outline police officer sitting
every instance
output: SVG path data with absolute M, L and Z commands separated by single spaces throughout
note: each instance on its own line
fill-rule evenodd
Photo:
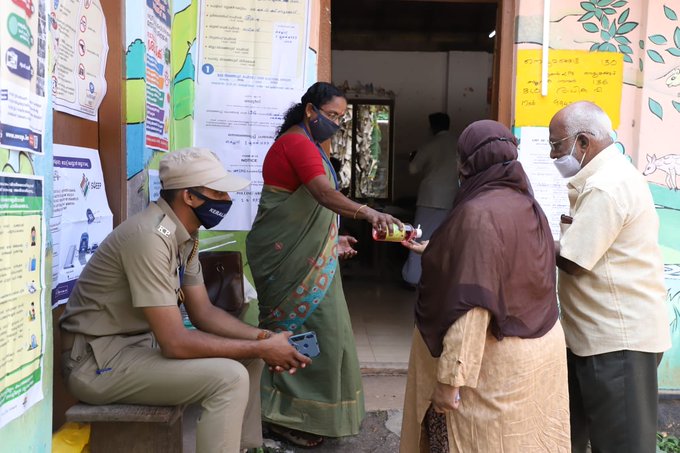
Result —
M 204 409 L 197 426 L 196 452 L 236 452 L 240 449 L 262 446 L 259 385 L 263 362 L 277 371 L 293 373 L 311 362 L 287 342 L 290 332 L 275 334 L 248 325 L 211 304 L 204 285 L 197 253 L 199 227 L 214 228 L 227 213 L 232 202 L 228 193 L 246 188 L 249 181 L 228 173 L 210 149 L 186 148 L 167 155 L 160 161 L 161 199 L 119 225 L 101 244 L 84 268 L 72 292 L 60 321 L 62 332 L 62 362 L 67 389 L 77 398 L 91 404 L 123 403 L 157 405 L 176 405 L 200 402 Z M 195 330 L 185 329 L 177 299 L 183 302 Z

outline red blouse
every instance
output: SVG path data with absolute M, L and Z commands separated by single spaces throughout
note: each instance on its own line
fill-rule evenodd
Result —
M 289 133 L 276 140 L 269 150 L 264 160 L 262 169 L 264 184 L 295 191 L 301 184 L 305 184 L 315 177 L 325 174 L 323 159 L 316 145 L 303 134 Z

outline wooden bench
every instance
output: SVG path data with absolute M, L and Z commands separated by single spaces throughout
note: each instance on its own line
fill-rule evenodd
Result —
M 150 453 L 154 452 L 173 453 L 182 453 L 182 417 L 184 406 L 153 406 L 120 404 L 104 405 L 91 405 L 83 403 L 78 403 L 67 410 L 65 415 L 68 422 L 91 423 L 90 447 L 91 453 Z

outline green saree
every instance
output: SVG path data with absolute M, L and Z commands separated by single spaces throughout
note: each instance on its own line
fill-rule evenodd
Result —
M 338 263 L 338 230 L 337 215 L 320 205 L 303 185 L 291 193 L 264 186 L 256 219 L 246 241 L 248 258 L 258 296 L 260 312 L 260 326 L 274 331 L 290 330 L 297 334 L 316 330 L 321 353 L 307 368 L 298 370 L 295 375 L 263 371 L 261 384 L 262 412 L 263 420 L 270 423 L 323 436 L 337 437 L 357 434 L 365 413 L 360 371 L 348 310 L 343 292 Z

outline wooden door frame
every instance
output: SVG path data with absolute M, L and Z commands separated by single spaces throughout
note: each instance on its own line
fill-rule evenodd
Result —
M 492 117 L 510 128 L 514 122 L 513 115 L 513 95 L 515 72 L 514 44 L 516 31 L 516 0 L 497 0 L 497 22 L 496 29 L 498 38 L 495 45 L 492 95 Z

